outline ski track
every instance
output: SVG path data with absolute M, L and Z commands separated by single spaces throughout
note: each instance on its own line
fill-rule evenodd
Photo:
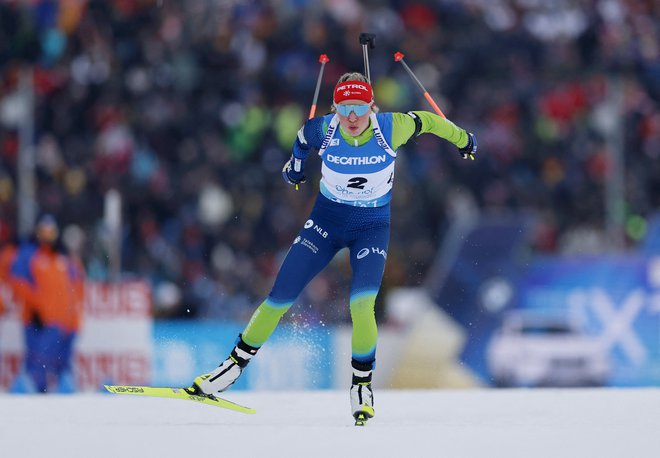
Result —
M 265 392 L 225 392 L 227 399 L 256 408 L 258 414 L 248 415 L 186 401 L 100 394 L 14 396 L 0 393 L 0 457 L 96 457 L 100 458 L 131 457 L 193 457 L 197 456 L 232 457 L 445 457 L 449 458 L 492 457 L 648 458 L 660 456 L 660 389 L 602 389 L 431 390 L 407 391 L 381 390 L 375 392 L 376 417 L 364 428 L 355 427 L 350 415 L 348 391 Z

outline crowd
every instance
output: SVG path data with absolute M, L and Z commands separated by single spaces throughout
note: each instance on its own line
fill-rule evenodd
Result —
M 456 197 L 483 212 L 533 210 L 539 218 L 531 248 L 540 253 L 571 252 L 589 247 L 594 251 L 607 249 L 604 195 L 613 166 L 611 153 L 620 125 L 625 177 L 625 213 L 621 215 L 630 247 L 644 235 L 644 222 L 660 204 L 660 9 L 652 0 L 528 0 L 343 1 L 137 0 L 0 2 L 0 209 L 4 226 L 16 228 L 18 129 L 10 120 L 20 75 L 26 68 L 33 69 L 35 96 L 35 138 L 39 210 L 56 215 L 62 225 L 76 225 L 88 236 L 83 259 L 90 278 L 107 278 L 103 195 L 116 188 L 123 198 L 122 272 L 150 280 L 160 315 L 244 320 L 269 289 L 278 266 L 305 218 L 318 188 L 318 157 L 308 161 L 308 182 L 296 192 L 281 180 L 280 171 L 310 106 L 322 54 L 328 54 L 317 114 L 329 111 L 332 87 L 343 72 L 363 70 L 359 33 L 367 30 L 377 36 L 370 63 L 377 103 L 384 112 L 431 108 L 392 55 L 399 50 L 451 120 L 474 131 L 479 141 L 479 158 L 468 165 L 452 149 L 430 135 L 421 138 L 400 153 L 393 204 L 392 238 L 383 288 L 420 284 L 449 225 Z M 290 316 L 299 321 L 347 321 L 348 260 L 340 256 L 309 286 Z

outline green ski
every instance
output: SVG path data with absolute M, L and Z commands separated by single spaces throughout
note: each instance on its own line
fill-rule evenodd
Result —
M 255 409 L 240 405 L 214 395 L 205 395 L 196 392 L 191 388 L 155 387 L 143 386 L 104 385 L 109 392 L 116 394 L 124 394 L 153 397 L 169 398 L 187 400 L 223 408 L 243 413 L 250 414 L 256 413 Z

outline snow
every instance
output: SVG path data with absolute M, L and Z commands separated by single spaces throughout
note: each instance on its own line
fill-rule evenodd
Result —
M 0 395 L 0 457 L 197 457 L 201 456 L 236 457 L 445 457 L 449 458 L 492 457 L 600 457 L 629 457 L 640 458 L 660 456 L 660 389 L 604 389 L 429 390 L 413 391 L 378 390 L 375 394 L 376 417 L 364 428 L 355 427 L 349 411 L 348 391 L 265 392 L 227 392 L 225 398 L 256 408 L 258 414 L 248 415 L 186 401 L 99 394 L 32 396 Z

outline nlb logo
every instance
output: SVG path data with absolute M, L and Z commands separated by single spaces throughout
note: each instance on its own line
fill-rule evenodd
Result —
M 316 224 L 314 222 L 312 219 L 308 219 L 304 225 L 304 228 L 307 229 L 312 228 L 324 238 L 327 238 L 328 234 L 329 233 Z

